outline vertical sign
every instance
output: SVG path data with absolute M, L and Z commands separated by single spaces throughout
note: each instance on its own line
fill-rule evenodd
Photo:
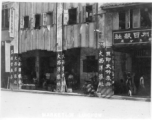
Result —
M 99 77 L 98 75 L 99 79 L 99 86 L 104 86 L 104 67 L 105 59 L 104 46 L 100 44 L 99 53 L 99 62 L 98 60 L 99 67 L 98 72 L 99 70 Z
M 14 17 L 15 13 L 15 9 L 13 7 L 11 8 L 10 9 L 10 16 L 9 29 L 9 33 L 10 37 L 14 37 L 15 35 L 15 24 L 14 26 L 15 22 L 15 18 Z
M 14 62 L 15 61 L 14 58 L 15 60 L 14 55 L 14 46 L 10 46 L 10 82 L 13 84 L 17 84 L 17 81 L 14 80 L 17 80 L 17 77 L 14 72 L 15 70 L 14 69 L 14 65 L 15 67 Z
M 5 41 L 1 41 L 1 84 L 3 87 L 3 82 L 5 79 Z
M 65 92 L 65 87 L 64 89 L 65 84 L 64 77 L 64 66 L 65 62 L 64 58 L 65 58 L 63 53 L 62 52 L 58 52 L 57 55 L 57 77 L 56 75 L 57 79 L 57 91 Z
M 63 10 L 62 3 L 57 3 L 57 52 L 60 51 L 62 51 L 62 18 Z
M 114 51 L 112 49 L 112 83 L 114 83 L 114 72 L 115 68 L 114 65 L 115 67 L 114 60 Z
M 61 92 L 65 92 L 65 87 L 63 86 L 65 86 L 64 71 L 64 54 L 62 52 L 62 36 L 63 38 L 62 33 L 62 23 L 63 25 L 62 20 L 63 8 L 62 3 L 57 3 L 57 74 L 56 72 L 57 85 L 56 87 L 57 91 Z
M 12 84 L 18 84 L 18 80 L 22 79 L 21 78 L 21 59 L 18 54 L 14 54 L 14 46 L 10 46 L 10 80 Z
M 112 82 L 112 49 L 113 48 L 109 47 L 107 48 L 106 49 L 106 53 L 105 60 L 106 58 L 105 65 L 105 86 L 111 86 Z

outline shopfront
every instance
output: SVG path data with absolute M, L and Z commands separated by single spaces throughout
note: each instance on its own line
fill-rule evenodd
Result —
M 122 72 L 122 76 L 119 76 L 118 78 L 120 82 L 118 86 L 117 87 L 116 94 L 123 94 L 127 93 L 127 89 L 122 92 L 122 88 L 121 85 L 123 84 L 122 81 L 122 79 L 125 83 L 127 79 L 126 74 L 128 72 L 130 72 L 132 76 L 133 84 L 133 94 L 135 95 L 146 96 L 150 96 L 150 91 L 151 91 L 150 87 L 151 81 L 151 30 L 149 29 L 139 29 L 137 30 L 113 31 L 113 48 L 115 52 L 120 54 L 124 57 L 121 57 L 119 66 L 120 66 Z M 142 75 L 143 77 L 144 75 L 144 88 L 142 88 L 140 79 Z M 118 74 L 116 70 L 115 72 L 116 76 Z M 119 61 L 115 61 L 117 65 L 118 62 Z

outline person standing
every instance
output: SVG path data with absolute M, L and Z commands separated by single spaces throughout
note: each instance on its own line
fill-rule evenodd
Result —
M 135 73 L 133 73 L 131 77 L 132 77 L 132 84 L 133 92 L 132 90 L 133 94 L 136 94 L 136 90 L 137 90 L 135 83 Z
M 128 91 L 128 95 L 131 96 L 132 96 L 132 80 L 130 72 L 128 72 L 127 75 L 127 81 L 126 82 Z
M 145 88 L 144 81 L 144 76 L 143 74 L 140 78 L 140 86 L 141 88 Z

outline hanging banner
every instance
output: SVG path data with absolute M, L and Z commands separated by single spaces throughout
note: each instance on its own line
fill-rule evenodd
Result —
M 99 53 L 98 57 L 99 56 L 98 66 L 99 64 L 99 70 L 98 68 L 99 76 L 100 86 L 104 86 L 104 67 L 105 59 L 104 46 L 100 44 Z
M 42 15 L 42 25 L 45 26 L 47 25 L 47 15 L 48 14 L 44 13 Z
M 24 17 L 21 17 L 20 20 L 20 29 L 23 29 L 24 27 Z
M 57 6 L 57 52 L 60 51 L 62 51 L 62 14 L 63 10 L 62 3 L 58 3 Z
M 57 91 L 65 92 L 64 85 L 65 87 L 64 76 L 64 66 L 65 62 L 64 58 L 65 58 L 63 53 L 62 52 L 58 52 L 57 55 L 57 74 L 56 72 L 57 76 L 56 75 L 57 83 L 57 88 L 56 86 Z
M 68 10 L 64 10 L 64 25 L 67 25 L 69 20 L 69 15 Z
M 107 48 L 106 49 L 105 62 L 105 86 L 111 86 L 112 84 L 112 51 L 111 47 Z
M 35 18 L 34 14 L 32 14 L 30 20 L 30 28 L 31 30 L 34 29 L 35 25 Z
M 14 17 L 15 13 L 15 9 L 13 7 L 11 8 L 10 9 L 10 16 L 9 29 L 9 33 L 10 37 L 13 37 L 14 39 L 15 33 L 15 18 Z
M 21 59 L 18 54 L 15 54 L 14 51 L 14 46 L 10 46 L 10 83 L 14 84 L 18 84 L 18 83 L 21 78 Z

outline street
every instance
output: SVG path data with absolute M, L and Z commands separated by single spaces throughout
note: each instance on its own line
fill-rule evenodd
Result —
M 124 118 L 133 119 L 150 119 L 150 102 L 124 100 L 108 99 L 92 97 L 69 96 L 59 95 L 43 94 L 29 93 L 21 92 L 1 91 L 1 117 L 4 118 L 72 118 L 95 118 L 102 119 L 100 118 L 108 119 L 106 118 L 115 119 L 117 118 L 122 119 L 126 119 Z

